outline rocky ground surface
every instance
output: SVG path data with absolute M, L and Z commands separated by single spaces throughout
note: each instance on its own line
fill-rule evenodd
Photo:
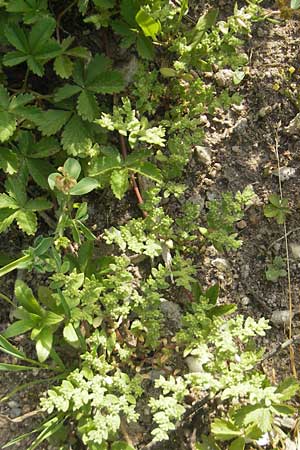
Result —
M 289 309 L 289 290 L 293 306 L 292 335 L 299 334 L 300 252 L 300 187 L 299 183 L 300 167 L 300 127 L 293 126 L 293 120 L 300 109 L 300 23 L 297 17 L 287 20 L 280 19 L 275 6 L 269 5 L 270 17 L 278 19 L 278 23 L 266 21 L 255 24 L 252 35 L 245 48 L 250 60 L 248 73 L 237 90 L 244 99 L 241 105 L 213 118 L 208 117 L 205 126 L 206 138 L 201 148 L 196 149 L 186 172 L 186 181 L 189 186 L 188 195 L 205 208 L 206 201 L 219 197 L 221 192 L 242 190 L 251 184 L 257 196 L 256 205 L 248 209 L 245 218 L 236 226 L 244 245 L 237 251 L 222 256 L 211 247 L 207 247 L 199 256 L 199 278 L 206 286 L 216 281 L 220 284 L 223 300 L 237 304 L 240 312 L 257 318 L 264 316 L 273 320 L 273 326 L 261 343 L 270 351 L 287 339 L 289 334 L 285 311 Z M 40 385 L 34 385 L 0 403 L 0 446 L 12 438 L 33 428 L 41 417 L 38 408 Z M 278 225 L 275 220 L 264 217 L 263 208 L 271 193 L 279 193 L 278 165 L 280 169 L 283 196 L 289 200 L 290 213 L 287 219 L 287 234 L 290 269 L 290 290 L 286 276 L 275 282 L 268 281 L 265 274 L 267 266 L 275 256 L 287 257 L 283 225 Z M 131 214 L 127 211 L 127 199 L 112 206 L 112 198 L 100 193 L 97 197 L 93 194 L 94 203 L 92 220 L 97 224 L 99 232 L 109 225 L 127 221 Z M 276 381 L 291 373 L 291 356 L 288 349 L 265 363 L 265 371 Z M 0 400 L 21 384 L 33 381 L 45 375 L 40 373 L 7 374 L 1 373 Z M 0 250 L 5 253 L 11 251 L 12 246 L 26 248 L 26 242 L 11 231 L 0 241 Z M 9 311 L 3 303 L 0 314 L 0 330 L 5 328 L 9 322 Z M 1 290 L 11 295 L 14 277 L 8 275 L 2 283 Z M 216 1 L 224 14 L 231 11 L 232 1 Z M 300 372 L 299 349 L 296 345 L 293 366 Z M 27 449 L 26 440 L 11 446 L 12 450 L 19 448 Z M 220 85 L 227 83 L 226 72 L 218 74 Z M 29 343 L 23 338 L 17 343 L 28 351 Z M 186 448 L 190 448 L 191 434 L 184 439 Z M 165 305 L 166 314 L 170 314 L 170 309 Z M 44 443 L 39 449 L 47 448 Z M 105 203 L 111 206 L 105 209 Z M 6 361 L 2 354 L 1 361 Z

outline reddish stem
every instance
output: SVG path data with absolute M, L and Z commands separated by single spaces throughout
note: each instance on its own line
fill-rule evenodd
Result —
M 142 205 L 144 202 L 138 185 L 136 181 L 135 176 L 134 174 L 131 174 L 130 179 L 131 179 L 131 183 L 139 205 Z M 122 155 L 124 160 L 126 159 L 128 152 L 127 154 L 127 149 L 126 142 L 124 136 L 120 134 L 119 137 Z M 147 217 L 147 212 L 142 210 L 143 217 Z

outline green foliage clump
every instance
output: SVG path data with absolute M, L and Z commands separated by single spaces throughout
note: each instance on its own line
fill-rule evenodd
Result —
M 0 370 L 13 372 L 39 370 L 52 374 L 41 401 L 42 410 L 49 416 L 32 432 L 37 434 L 27 450 L 35 450 L 47 439 L 60 450 L 83 447 L 93 450 L 135 450 L 121 438 L 127 436 L 126 425 L 139 419 L 139 412 L 146 403 L 153 418 L 152 434 L 154 441 L 166 440 L 190 407 L 186 399 L 192 395 L 199 399 L 206 395 L 217 397 L 226 405 L 223 412 L 215 411 L 210 436 L 204 436 L 198 448 L 219 448 L 217 441 L 232 441 L 230 449 L 242 448 L 274 429 L 274 417 L 295 412 L 286 402 L 298 391 L 298 383 L 292 378 L 275 387 L 258 368 L 265 351 L 255 345 L 255 337 L 264 335 L 269 326 L 266 320 L 234 315 L 235 305 L 223 303 L 219 298 L 219 287 L 214 285 L 204 291 L 198 283 L 200 233 L 220 251 L 238 248 L 241 243 L 234 227 L 253 200 L 254 192 L 249 188 L 236 194 L 224 193 L 221 200 L 208 201 L 206 218 L 200 207 L 187 198 L 188 190 L 183 181 L 183 175 L 195 146 L 203 140 L 205 123 L 221 109 L 227 109 L 242 100 L 234 88 L 245 77 L 247 58 L 241 50 L 244 38 L 250 34 L 252 23 L 263 18 L 259 0 L 248 0 L 246 6 L 234 6 L 232 15 L 225 21 L 218 20 L 218 9 L 212 9 L 202 14 L 196 24 L 190 24 L 188 0 L 169 2 L 163 0 L 81 0 L 70 2 L 61 9 L 57 3 L 40 0 L 0 0 L 0 37 L 2 57 L 0 95 L 0 167 L 3 190 L 0 194 L 0 233 L 14 233 L 14 222 L 31 240 L 29 246 L 0 269 L 0 277 L 18 269 L 32 272 L 33 277 L 15 282 L 15 302 L 0 292 L 0 298 L 13 307 L 13 321 L 0 336 L 0 349 L 14 360 L 0 363 Z M 105 214 L 98 192 L 110 190 L 124 206 L 129 199 L 131 186 L 135 190 L 144 218 L 133 216 L 119 225 L 114 222 L 100 231 L 91 204 Z M 264 214 L 283 223 L 288 212 L 286 201 L 272 196 Z M 36 358 L 31 358 L 9 341 L 24 334 L 34 343 Z M 154 383 L 148 373 L 154 368 L 163 369 L 177 359 L 181 360 L 180 371 L 162 375 Z M 224 68 L 232 71 L 232 86 L 226 89 L 216 83 L 213 73 Z M 276 259 L 266 274 L 271 280 L 283 275 L 283 269 Z M 103 45 L 93 41 L 93 27 L 103 35 Z M 173 328 L 174 311 L 181 317 Z M 150 185 L 141 194 L 138 184 Z M 28 434 L 6 444 L 15 444 Z M 198 227 L 204 219 L 208 227 Z M 122 59 L 131 59 L 125 67 Z

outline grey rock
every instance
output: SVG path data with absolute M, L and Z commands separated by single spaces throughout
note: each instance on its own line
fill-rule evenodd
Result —
M 17 408 L 19 407 L 19 403 L 17 401 L 11 400 L 7 403 L 9 408 L 14 409 L 12 408 Z
M 274 310 L 270 318 L 271 322 L 275 325 L 280 326 L 280 325 L 284 325 L 288 326 L 290 321 L 290 311 L 288 310 Z M 292 315 L 292 319 L 294 315 L 294 313 L 293 312 Z
M 292 256 L 296 259 L 300 259 L 300 244 L 298 243 L 292 243 L 292 241 L 289 245 L 291 252 Z
M 12 408 L 10 412 L 10 416 L 11 418 L 15 418 L 21 415 L 21 411 L 22 412 L 20 408 L 14 407 L 16 408 Z
M 293 135 L 295 134 L 299 134 L 300 132 L 300 113 L 298 113 L 291 121 L 287 127 L 286 126 L 285 131 L 289 134 Z
M 177 330 L 181 328 L 181 315 L 182 317 L 181 309 L 179 305 L 173 302 L 169 301 L 165 299 L 161 299 L 161 309 L 169 323 L 170 327 L 168 327 L 173 329 L 173 328 Z
M 215 79 L 217 83 L 220 87 L 229 87 L 232 85 L 233 81 L 234 72 L 232 70 L 228 69 L 221 69 L 223 70 L 219 70 L 215 75 Z
M 203 208 L 205 203 L 205 201 L 201 195 L 197 193 L 193 195 L 189 198 L 189 201 L 194 204 L 199 206 L 200 208 L 200 212 Z
M 228 272 L 226 271 L 230 270 L 230 266 L 227 260 L 224 258 L 218 257 L 220 258 L 214 258 L 216 259 L 212 260 L 212 265 L 218 269 L 223 272 Z
M 210 166 L 212 162 L 212 155 L 211 151 L 209 147 L 201 146 L 196 146 L 195 149 L 195 154 L 197 159 L 202 163 L 207 166 Z
M 296 168 L 290 167 L 282 167 L 278 170 L 280 171 L 276 170 L 272 173 L 278 177 L 280 176 L 281 181 L 286 181 L 296 176 Z

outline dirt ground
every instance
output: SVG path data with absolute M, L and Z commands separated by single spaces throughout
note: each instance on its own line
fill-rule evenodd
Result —
M 286 128 L 299 111 L 290 91 L 298 90 L 300 99 L 300 19 L 280 20 L 275 5 L 269 9 L 270 17 L 279 19 L 279 23 L 275 24 L 267 20 L 254 25 L 252 36 L 248 41 L 245 48 L 250 60 L 248 73 L 237 90 L 244 99 L 241 105 L 213 118 L 208 117 L 205 126 L 206 137 L 204 144 L 212 151 L 212 161 L 206 166 L 193 157 L 186 171 L 186 179 L 191 197 L 197 195 L 204 201 L 219 197 L 221 192 L 242 190 L 250 183 L 257 195 L 257 205 L 248 209 L 244 221 L 237 226 L 244 245 L 237 251 L 221 256 L 211 247 L 207 247 L 201 258 L 199 266 L 199 278 L 204 286 L 219 281 L 223 298 L 238 305 L 239 311 L 247 316 L 271 318 L 274 311 L 289 310 L 289 293 L 287 277 L 281 278 L 276 282 L 267 281 L 265 274 L 267 265 L 276 256 L 286 257 L 286 252 L 283 226 L 263 216 L 263 207 L 271 193 L 279 193 L 279 180 L 276 173 L 278 162 L 276 155 L 278 149 L 280 167 L 292 168 L 292 176 L 282 181 L 283 196 L 288 199 L 291 210 L 287 223 L 292 298 L 294 315 L 293 324 L 293 335 L 299 334 L 300 252 L 300 228 L 299 224 L 300 204 L 300 134 L 288 133 Z M 15 395 L 6 402 L 0 403 L 0 446 L 19 434 L 31 430 L 42 416 L 29 414 L 38 408 L 39 391 L 43 388 L 38 385 Z M 276 381 L 291 373 L 290 355 L 288 349 L 266 362 L 265 371 Z M 20 384 L 39 378 L 42 374 L 0 374 L 0 399 Z M 270 351 L 288 338 L 288 328 L 282 321 L 273 326 L 261 343 Z M 100 222 L 105 228 L 108 224 L 124 222 L 130 217 L 124 201 L 103 216 L 102 212 Z M 0 315 L 0 331 L 9 324 L 9 311 L 3 303 Z M 10 276 L 1 281 L 1 290 L 9 295 L 15 279 Z M 8 252 L 10 248 L 9 239 L 15 241 L 15 236 L 9 234 L 0 243 L 0 251 Z M 219 0 L 218 4 L 224 14 L 232 8 L 232 2 Z M 295 367 L 300 374 L 299 345 L 295 349 Z M 27 440 L 9 447 L 13 449 L 27 449 Z M 93 194 L 95 216 L 97 216 L 97 206 L 103 201 Z M 190 448 L 190 437 L 186 437 L 184 448 Z M 20 343 L 26 350 L 29 344 L 22 338 Z M 25 246 L 24 241 L 19 241 L 19 248 Z M 39 450 L 48 448 L 44 443 Z M 291 66 L 296 70 L 291 75 Z M 6 360 L 1 354 L 1 362 Z

